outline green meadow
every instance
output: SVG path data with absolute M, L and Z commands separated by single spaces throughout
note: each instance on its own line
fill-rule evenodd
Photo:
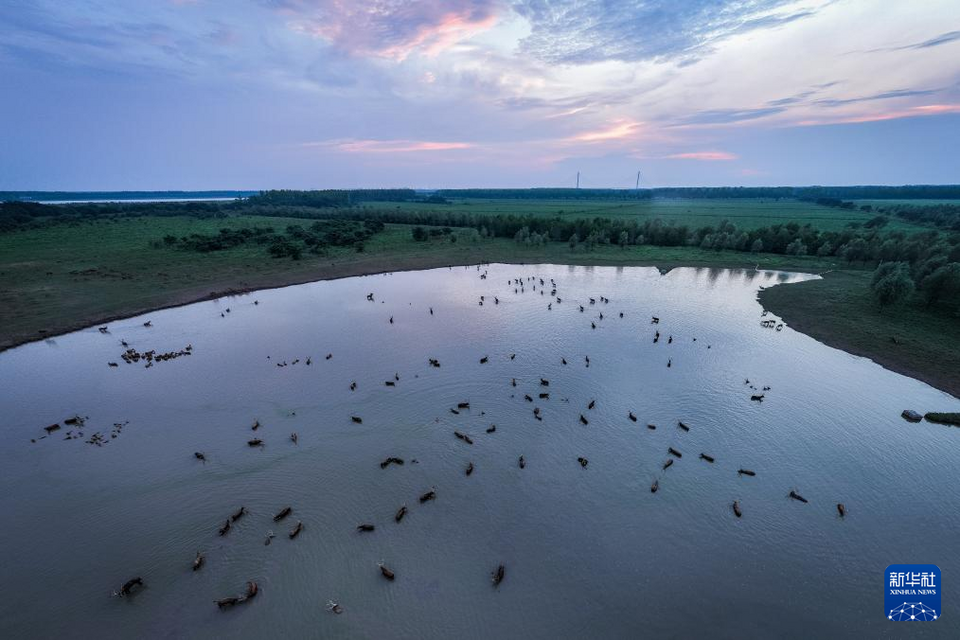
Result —
M 542 200 L 472 199 L 451 200 L 448 204 L 427 204 L 416 202 L 365 205 L 370 208 L 392 208 L 422 211 L 450 211 L 489 215 L 509 214 L 532 215 L 570 219 L 599 217 L 635 219 L 639 222 L 659 218 L 665 222 L 693 227 L 714 226 L 727 219 L 741 229 L 748 230 L 781 223 L 797 222 L 802 225 L 810 224 L 821 230 L 839 230 L 851 224 L 864 224 L 878 214 L 857 210 L 844 210 L 799 200 L 734 198 L 717 199 L 654 198 L 640 201 L 566 200 L 546 201 Z M 916 230 L 918 226 L 892 217 L 886 228 Z M 896 203 L 925 203 L 926 201 L 901 200 Z

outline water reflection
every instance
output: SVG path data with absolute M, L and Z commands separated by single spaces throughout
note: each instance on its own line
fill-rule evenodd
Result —
M 677 269 L 494 265 L 371 276 L 290 287 L 158 312 L 61 337 L 55 350 L 39 342 L 0 354 L 0 403 L 8 442 L 0 452 L 3 567 L 10 588 L 0 602 L 0 636 L 95 636 L 550 637 L 629 636 L 641 626 L 654 636 L 837 636 L 853 626 L 873 637 L 894 634 L 880 610 L 882 568 L 894 562 L 936 562 L 945 573 L 960 571 L 954 550 L 960 503 L 949 490 L 959 458 L 956 430 L 926 423 L 908 425 L 898 417 L 902 409 L 957 411 L 959 400 L 791 331 L 761 329 L 757 286 L 803 280 L 810 276 L 753 270 Z M 121 339 L 140 350 L 175 351 L 192 344 L 193 355 L 155 364 L 106 366 L 122 354 Z M 74 414 L 88 417 L 82 439 L 47 438 L 31 444 L 45 426 Z M 211 601 L 240 591 L 253 578 L 262 591 L 244 607 L 221 614 Z M 306 527 L 294 541 L 271 518 L 285 504 Z M 132 575 L 143 575 L 147 588 L 133 600 L 119 601 L 109 594 Z M 123 422 L 122 435 L 99 447 L 85 441 Z M 216 531 L 242 504 L 249 511 L 222 539 Z M 937 620 L 938 633 L 958 632 L 957 615 Z M 489 575 L 503 562 L 504 583 L 494 590 Z M 376 565 L 384 560 L 397 575 L 385 582 Z M 264 447 L 248 447 L 255 419 Z M 405 466 L 380 469 L 387 456 L 403 457 Z M 433 487 L 438 499 L 421 506 L 417 497 Z M 202 571 L 191 570 L 198 549 L 207 557 Z M 810 614 L 825 603 L 844 616 Z M 793 488 L 810 500 L 805 506 L 786 497 Z M 684 455 L 663 471 L 670 447 Z M 330 599 L 343 605 L 341 616 L 324 609 Z M 393 516 L 403 503 L 410 512 L 398 525 Z M 541 399 L 540 377 L 550 380 L 549 397 Z M 528 277 L 520 295 L 507 281 Z M 377 530 L 359 535 L 360 522 L 373 522 Z M 736 474 L 741 466 L 758 472 L 753 479 Z M 840 521 L 835 503 L 843 501 L 849 513 Z M 268 547 L 262 543 L 269 529 L 279 535 Z M 563 302 L 549 296 L 551 277 Z M 762 403 L 749 398 L 769 385 Z M 55 592 L 57 616 L 47 611 Z

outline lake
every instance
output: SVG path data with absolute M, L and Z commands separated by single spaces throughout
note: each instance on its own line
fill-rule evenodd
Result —
M 27 345 L 0 354 L 0 399 L 6 445 L 0 451 L 0 545 L 5 587 L 0 604 L 0 637 L 350 637 L 354 638 L 617 637 L 899 637 L 905 630 L 884 618 L 884 568 L 894 563 L 934 563 L 948 576 L 942 619 L 909 631 L 920 638 L 960 634 L 954 576 L 959 575 L 960 498 L 954 487 L 960 460 L 960 429 L 902 420 L 901 410 L 959 411 L 959 399 L 791 330 L 764 327 L 756 291 L 814 277 L 802 274 L 726 270 L 490 265 L 377 275 L 292 286 L 160 311 Z M 123 340 L 138 352 L 190 352 L 155 364 L 125 363 Z M 257 597 L 222 612 L 213 601 L 243 592 L 248 579 L 259 584 Z M 124 599 L 113 595 L 124 581 L 142 575 L 145 587 Z M 221 537 L 217 531 L 241 505 L 248 511 Z M 504 580 L 495 588 L 490 575 L 503 564 Z M 287 505 L 293 513 L 279 523 L 272 516 Z M 63 424 L 74 414 L 86 418 L 82 427 Z M 198 550 L 206 557 L 201 570 L 191 570 Z M 381 562 L 396 574 L 387 582 L 377 566 Z M 295 540 L 288 535 L 298 521 L 305 527 Z M 392 455 L 406 464 L 380 467 Z M 44 439 L 44 426 L 62 425 Z M 437 499 L 419 502 L 432 489 Z

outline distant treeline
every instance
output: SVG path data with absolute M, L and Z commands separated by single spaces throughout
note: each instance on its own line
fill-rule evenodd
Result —
M 230 214 L 220 208 L 231 203 L 219 202 L 118 202 L 61 204 L 55 205 L 24 201 L 0 201 L 0 233 L 42 226 L 57 225 L 77 225 L 90 220 L 145 216 L 189 216 L 205 218 L 212 217 L 225 217 Z
M 867 204 L 859 206 L 859 210 L 866 212 L 874 212 L 887 215 L 893 215 L 917 224 L 929 225 L 955 231 L 960 231 L 960 204 L 940 203 L 925 204 L 921 205 L 897 203 L 888 205 L 876 206 Z M 817 198 L 816 204 L 850 210 L 857 209 L 856 203 L 835 198 Z M 877 223 L 880 219 L 874 218 L 871 222 Z
M 241 215 L 314 219 L 335 218 L 369 218 L 377 215 L 391 217 L 394 222 L 440 226 L 487 227 L 493 235 L 501 237 L 512 236 L 521 226 L 534 224 L 527 217 L 514 214 L 477 215 L 428 205 L 446 202 L 446 198 L 437 192 L 425 198 L 412 190 L 330 191 L 278 191 L 261 192 L 248 198 L 226 201 L 73 203 L 50 205 L 20 201 L 0 202 L 0 233 L 49 224 L 79 224 L 86 220 L 146 216 L 186 216 L 213 218 Z M 838 198 L 824 196 L 813 199 L 819 205 L 879 214 L 862 225 L 868 228 L 882 228 L 893 215 L 915 223 L 952 231 L 960 231 L 960 204 L 946 203 L 874 203 L 861 205 Z M 404 198 L 414 198 L 414 202 L 425 204 L 422 208 L 389 209 L 394 213 L 388 215 L 383 207 L 375 204 L 392 202 Z M 560 191 L 576 190 L 517 190 L 528 194 L 533 191 L 556 195 Z M 497 231 L 502 227 L 513 229 L 507 233 Z M 551 217 L 541 219 L 552 222 Z
M 435 192 L 448 199 L 464 198 L 479 199 L 597 199 L 628 200 L 658 198 L 713 199 L 753 199 L 762 198 L 815 200 L 819 198 L 858 199 L 960 199 L 960 185 L 906 185 L 902 186 L 847 186 L 763 187 L 688 187 L 641 189 L 584 189 L 562 188 L 508 189 L 442 189 Z
M 292 190 L 276 190 L 262 191 L 246 199 L 246 204 L 250 205 L 324 207 L 345 207 L 364 202 L 401 201 L 408 201 L 417 199 L 417 193 L 412 189 L 379 189 L 377 190 L 312 190 L 308 191 Z
M 650 199 L 653 195 L 650 189 L 631 190 L 621 189 L 532 188 L 528 189 L 443 189 L 433 192 L 446 199 L 508 199 L 541 200 L 642 200 Z
M 960 199 L 960 185 L 905 185 L 899 186 L 713 187 L 657 188 L 649 189 L 597 189 L 555 188 L 505 189 L 442 189 L 434 191 L 429 195 L 420 194 L 412 189 L 352 190 L 319 190 L 313 191 L 281 190 L 263 191 L 245 200 L 251 204 L 320 207 L 349 206 L 366 202 L 442 202 L 454 199 L 576 200 L 601 200 L 624 201 L 647 200 L 658 198 L 683 199 L 795 199 L 808 201 L 829 200 L 835 201 L 873 199 Z
M 245 199 L 217 202 L 211 201 L 163 202 L 99 202 L 93 203 L 43 204 L 35 202 L 17 201 L 0 202 L 0 233 L 48 225 L 77 225 L 92 220 L 106 220 L 147 216 L 162 217 L 187 216 L 201 218 L 224 218 L 237 215 L 315 219 L 323 217 L 325 209 L 336 208 L 326 205 L 310 206 L 302 204 L 296 205 L 273 203 L 263 200 L 252 201 Z M 346 207 L 339 207 L 345 212 L 354 210 Z
M 876 207 L 876 211 L 882 213 L 889 213 L 901 218 L 917 223 L 928 224 L 955 231 L 960 231 L 960 205 L 950 204 L 933 204 L 920 206 L 907 204 L 895 204 L 882 207 Z

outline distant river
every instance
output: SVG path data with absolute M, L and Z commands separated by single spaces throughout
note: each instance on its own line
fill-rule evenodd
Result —
M 162 637 L 541 638 L 662 637 L 900 637 L 908 631 L 884 618 L 884 568 L 892 563 L 936 563 L 946 577 L 941 620 L 909 628 L 910 637 L 960 636 L 960 493 L 960 429 L 900 418 L 902 409 L 960 411 L 960 400 L 789 329 L 762 328 L 757 289 L 811 278 L 803 274 L 697 269 L 609 268 L 491 265 L 351 278 L 282 288 L 160 311 L 0 353 L 0 406 L 5 444 L 0 450 L 0 564 L 3 568 L 0 637 Z M 139 352 L 179 352 L 191 344 L 193 353 L 152 365 L 124 363 L 122 339 Z M 249 579 L 259 583 L 257 598 L 220 612 L 213 600 L 242 593 Z M 132 576 L 143 576 L 145 587 L 126 599 L 111 595 Z M 242 505 L 248 512 L 221 538 L 217 529 Z M 503 563 L 504 581 L 495 589 L 490 575 Z M 271 516 L 288 505 L 293 513 L 279 524 Z M 63 423 L 76 413 L 87 419 L 81 428 Z M 381 577 L 380 561 L 396 574 L 393 583 Z M 206 558 L 202 569 L 191 570 L 198 549 Z M 294 541 L 287 536 L 299 520 L 305 528 Z M 808 505 L 788 498 L 791 489 L 809 499 Z M 421 504 L 417 498 L 432 489 L 437 499 Z M 406 460 L 381 470 L 388 455 Z M 53 422 L 62 428 L 39 440 Z
M 199 202 L 227 202 L 236 200 L 238 198 L 228 197 L 184 197 L 180 198 L 115 198 L 54 200 L 38 201 L 42 204 L 49 204 L 53 205 L 62 204 L 92 204 L 96 203 L 105 204 L 148 203 L 176 203 Z

